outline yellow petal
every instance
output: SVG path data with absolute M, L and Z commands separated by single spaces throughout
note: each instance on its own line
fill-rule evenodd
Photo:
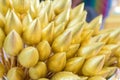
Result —
M 112 30 L 109 36 L 109 39 L 107 43 L 110 44 L 111 44 L 114 43 L 112 44 L 117 43 L 116 40 L 117 42 L 117 38 L 120 34 L 120 28 L 116 28 L 118 29 L 114 29 L 113 32 Z
M 7 75 L 7 79 L 10 80 L 24 80 L 24 76 L 25 78 L 24 73 L 21 68 L 15 67 L 13 68 L 12 68 L 8 71 Z
M 39 0 L 30 0 L 30 6 L 31 4 L 33 6 L 36 11 L 39 7 L 39 3 L 40 5 Z M 29 1 L 29 0 L 28 0 L 28 1 Z
M 81 41 L 81 34 L 83 30 L 84 25 L 83 27 L 84 23 L 85 22 L 81 22 L 77 24 L 76 23 L 75 27 L 68 28 L 67 30 L 70 30 L 72 33 L 72 42 L 70 43 L 75 44 L 79 44 Z
M 56 26 L 55 25 L 54 32 L 54 38 L 58 37 L 63 31 L 64 33 L 65 27 L 65 23 L 62 23 L 60 24 Z
M 4 31 L 0 28 L 0 48 L 2 48 L 5 37 L 5 35 Z
M 65 66 L 66 62 L 66 53 L 64 52 L 60 52 L 62 53 L 57 53 L 52 56 L 48 59 L 47 64 L 48 69 L 52 72 L 57 72 L 62 71 Z
M 42 30 L 44 28 L 49 24 L 48 17 L 47 13 L 44 13 L 40 15 L 40 19 Z
M 70 8 L 67 9 L 66 9 L 57 16 L 56 17 L 54 21 L 55 21 L 55 26 L 56 26 L 64 22 L 66 25 L 69 19 L 70 12 Z
M 66 63 L 66 65 L 64 69 L 65 71 L 69 71 L 74 73 L 78 73 L 81 68 L 83 64 L 85 59 L 81 57 L 76 57 L 69 59 Z
M 67 28 L 69 28 L 73 27 L 77 24 L 79 24 L 82 20 L 84 22 L 86 18 L 87 12 L 85 11 L 83 11 L 81 15 L 79 15 L 74 19 L 69 22 L 67 26 Z
M 116 67 L 107 67 L 103 68 L 100 72 L 96 73 L 97 76 L 101 76 L 105 78 L 108 78 L 114 74 L 117 69 Z
M 84 7 L 84 3 L 82 3 L 80 4 L 71 10 L 70 16 L 70 20 L 71 20 L 75 19 L 79 14 L 80 16 L 83 11 Z
M 107 44 L 109 45 L 105 45 L 102 49 L 104 50 L 108 49 L 109 51 L 110 49 L 113 54 L 120 46 L 119 44 Z
M 26 13 L 28 10 L 30 6 L 30 0 L 12 0 L 12 4 L 15 10 L 16 11 L 20 13 Z
M 93 30 L 84 30 L 81 35 L 81 41 L 84 42 L 86 40 L 90 40 L 91 36 L 92 38 Z
M 53 4 L 54 10 L 56 14 L 58 14 L 65 10 L 66 8 L 70 8 L 72 3 L 72 1 L 70 0 L 60 0 L 58 3 L 58 0 L 54 0 L 52 4 Z
M 39 59 L 39 54 L 36 48 L 32 47 L 26 47 L 28 48 L 24 48 L 20 53 L 18 56 L 18 62 L 23 66 L 27 68 L 35 66 Z
M 53 9 L 54 6 L 50 5 L 50 8 L 47 13 L 48 13 L 48 17 L 49 21 L 52 21 L 55 17 L 54 7 Z
M 42 77 L 45 77 L 47 73 L 47 67 L 45 63 L 43 62 L 38 62 L 35 66 L 30 68 L 29 71 L 29 75 L 31 79 L 38 79 Z
M 67 50 L 71 43 L 72 38 L 72 34 L 71 31 L 67 31 L 65 32 L 64 32 L 53 41 L 52 48 L 54 52 L 62 52 Z
M 98 53 L 101 49 L 104 44 L 100 42 L 101 43 L 96 43 L 88 44 L 84 46 L 80 47 L 77 53 L 77 56 L 81 56 L 87 58 L 93 57 L 94 56 L 98 54 Z
M 102 15 L 100 15 L 98 16 L 91 21 L 87 27 L 89 29 L 96 29 L 94 28 L 99 27 L 98 29 L 100 29 L 100 24 L 101 26 L 102 20 Z M 99 26 L 96 25 L 99 24 Z
M 30 14 L 28 12 L 27 15 L 23 18 L 22 22 L 23 26 L 23 31 L 25 31 L 26 27 L 28 27 L 32 21 L 32 18 Z
M 10 1 L 8 0 L 0 0 L 0 12 L 4 15 L 5 15 L 9 7 L 10 3 Z
M 23 44 L 22 39 L 18 33 L 14 30 L 12 30 L 7 36 L 5 39 L 4 44 L 4 46 L 3 46 L 6 53 L 12 56 L 17 56 L 19 53 L 23 48 Z
M 2 15 L 0 11 L 0 28 L 4 27 L 5 25 L 5 19 L 3 15 Z
M 83 66 L 82 71 L 84 75 L 91 76 L 95 75 L 95 73 L 99 73 L 97 72 L 101 71 L 102 68 L 104 64 L 105 56 L 104 55 L 100 55 L 98 56 L 97 56 L 87 59 L 84 65 Z
M 52 21 L 55 16 L 54 10 L 52 5 L 52 1 L 45 1 L 44 3 L 44 7 L 42 7 L 42 4 L 41 6 L 42 8 L 41 8 L 39 16 L 41 16 L 41 14 L 46 13 L 47 13 L 48 19 L 48 21 Z
M 27 29 L 23 32 L 23 36 L 22 36 L 24 41 L 26 41 L 24 42 L 30 45 L 36 44 L 40 42 L 41 38 L 41 27 L 39 19 L 38 18 L 34 20 L 33 20 L 31 24 L 30 24 L 28 28 L 25 28 Z
M 45 60 L 48 58 L 51 52 L 51 48 L 48 42 L 49 41 L 44 41 L 40 42 L 37 46 L 37 48 L 39 52 L 39 59 L 44 61 Z
M 109 38 L 109 33 L 103 33 L 105 34 L 100 34 L 95 36 L 91 38 L 90 43 L 97 42 L 102 42 L 107 43 L 107 42 Z
M 11 9 L 8 9 L 6 14 L 5 17 L 6 21 L 11 13 Z
M 14 11 L 11 11 L 9 14 L 7 19 L 6 19 L 5 32 L 7 34 L 14 29 L 16 29 L 14 30 L 20 34 L 22 34 L 23 30 L 23 27 L 21 22 L 17 15 L 16 15 Z
M 109 50 L 105 49 L 107 50 L 102 50 L 97 54 L 100 55 L 105 55 L 105 62 L 107 62 L 110 58 L 111 54 L 111 50 L 107 49 Z
M 79 48 L 80 44 L 72 44 L 72 46 L 71 44 L 66 52 L 66 55 L 67 59 L 74 57 L 76 53 Z
M 54 22 L 52 22 L 48 24 L 49 25 L 45 27 L 42 31 L 42 35 L 40 36 L 42 36 L 42 40 L 46 40 L 51 44 L 53 40 L 54 28 Z
M 35 10 L 34 6 L 30 5 L 30 7 L 29 12 L 32 17 L 32 19 L 34 19 L 38 16 L 38 12 Z
M 99 32 L 101 24 L 102 24 L 102 15 L 99 15 L 99 16 L 95 18 L 88 24 L 87 28 L 89 29 L 93 29 L 94 31 L 94 35 L 95 35 Z

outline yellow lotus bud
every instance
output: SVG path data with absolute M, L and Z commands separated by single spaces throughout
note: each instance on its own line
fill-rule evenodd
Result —
M 29 75 L 31 78 L 32 79 L 38 79 L 42 77 L 45 77 L 47 73 L 47 67 L 45 63 L 43 62 L 38 62 L 35 66 L 30 68 L 29 71 Z
M 79 76 L 72 73 L 73 72 L 62 71 L 64 72 L 59 72 L 54 75 L 51 79 L 52 80 L 82 80 Z
M 98 16 L 91 21 L 87 27 L 89 29 L 94 29 L 98 27 L 99 30 L 100 28 L 100 26 L 102 22 L 102 15 L 100 15 Z M 99 24 L 99 26 L 96 25 Z
M 13 68 L 12 68 L 8 71 L 7 75 L 7 79 L 10 80 L 24 80 L 24 73 L 21 68 L 15 67 Z
M 45 60 L 48 58 L 51 52 L 51 48 L 48 42 L 49 41 L 44 41 L 40 42 L 37 46 L 37 48 L 39 52 L 39 59 L 44 61 Z
M 8 0 L 0 0 L 0 12 L 4 15 L 5 15 L 7 11 L 10 4 L 10 1 Z
M 52 1 L 50 0 L 49 1 L 45 1 L 44 4 L 44 6 L 41 5 L 40 7 L 42 7 L 40 11 L 39 17 L 40 16 L 45 14 L 43 13 L 47 13 L 48 19 L 48 21 L 52 21 L 55 16 L 54 10 L 52 5 Z
M 7 36 L 5 39 L 4 44 L 3 46 L 6 53 L 12 56 L 17 56 L 19 53 L 23 48 L 23 43 L 21 38 L 19 34 L 14 30 L 12 30 Z
M 40 19 L 42 30 L 44 28 L 49 24 L 48 17 L 47 13 L 44 13 L 40 15 Z
M 84 30 L 81 34 L 81 40 L 84 44 L 84 42 L 91 39 L 93 32 L 93 30 Z
M 117 47 L 119 48 L 112 53 L 117 57 L 120 57 L 120 47 Z
M 71 31 L 66 31 L 64 32 L 59 36 L 55 39 L 52 45 L 52 48 L 54 52 L 62 52 L 67 50 L 71 43 L 72 37 Z
M 51 44 L 53 40 L 54 28 L 54 22 L 50 22 L 52 23 L 49 23 L 47 27 L 46 27 L 42 30 L 42 34 L 41 37 L 42 35 L 42 40 L 46 40 Z M 48 37 L 48 35 L 49 35 L 49 36 Z
M 66 63 L 66 65 L 64 69 L 65 71 L 69 71 L 74 73 L 78 73 L 81 68 L 83 64 L 85 59 L 81 57 L 76 57 L 69 59 Z
M 32 21 L 32 18 L 30 14 L 28 12 L 27 15 L 23 18 L 22 22 L 23 26 L 23 31 L 27 30 L 26 29 L 26 27 L 28 27 Z
M 84 75 L 91 76 L 95 75 L 95 73 L 99 73 L 97 72 L 101 71 L 102 68 L 104 64 L 105 56 L 104 55 L 100 55 L 98 56 L 97 56 L 90 58 L 85 62 L 83 66 L 82 71 Z
M 39 0 L 30 0 L 30 5 L 32 5 L 36 11 L 37 10 L 38 10 L 40 2 L 39 4 Z
M 75 44 L 80 44 L 81 40 L 81 34 L 83 30 L 83 27 L 84 23 L 83 22 L 76 24 L 75 27 L 72 27 L 66 30 L 70 30 L 72 33 L 72 42 L 70 43 Z
M 72 46 L 71 44 L 66 52 L 66 55 L 67 59 L 74 57 L 76 53 L 79 48 L 80 44 L 72 44 Z
M 107 50 L 105 49 L 111 50 L 112 54 L 113 53 L 120 47 L 120 45 L 116 44 L 110 44 L 106 45 L 101 49 L 105 50 Z
M 4 16 L 0 13 L 0 28 L 3 28 L 5 25 L 5 20 Z
M 97 54 L 100 55 L 105 55 L 105 61 L 106 63 L 109 59 L 111 55 L 111 50 L 109 50 L 105 49 L 107 50 L 102 50 Z
M 23 32 L 23 36 L 22 36 L 24 41 L 28 44 L 31 45 L 39 43 L 41 39 L 41 28 L 39 19 L 36 19 L 33 21 L 32 22 L 27 29 Z
M 106 80 L 106 79 L 100 76 L 94 76 L 88 79 L 89 80 Z
M 86 18 L 87 14 L 86 10 L 85 12 L 84 10 L 81 15 L 77 16 L 76 18 L 72 20 L 68 23 L 67 28 L 69 28 L 73 27 L 77 24 L 79 24 L 79 22 L 83 21 L 84 22 Z
M 20 13 L 24 13 L 27 12 L 30 6 L 30 0 L 12 0 L 12 4 L 15 10 Z
M 8 10 L 5 16 L 5 19 L 6 21 L 11 13 L 11 9 L 8 9 Z
M 2 48 L 5 37 L 5 35 L 2 29 L 0 27 L 0 48 Z
M 16 29 L 14 30 L 20 34 L 23 32 L 23 27 L 21 22 L 17 15 L 16 15 L 14 11 L 11 11 L 7 17 L 9 18 L 6 19 L 5 30 L 6 35 L 7 34 L 14 29 Z
M 98 53 L 101 49 L 104 44 L 105 43 L 98 42 L 100 43 L 96 43 L 88 44 L 84 46 L 80 47 L 77 53 L 77 56 L 81 56 L 87 58 L 93 57 L 94 56 L 98 54 Z
M 5 72 L 5 68 L 1 62 L 0 64 L 0 78 L 2 78 Z
M 38 14 L 35 9 L 34 6 L 30 5 L 30 7 L 29 12 L 33 19 L 35 19 L 38 15 Z
M 55 18 L 55 14 L 54 9 L 53 7 L 55 7 L 51 5 L 47 7 L 51 7 L 49 8 L 48 9 L 47 14 L 48 12 L 48 17 L 49 21 L 51 21 Z
M 64 52 L 60 52 L 62 53 L 57 53 L 52 56 L 48 59 L 47 64 L 48 69 L 52 72 L 58 72 L 62 70 L 63 70 L 64 66 L 65 68 L 66 60 L 66 53 Z
M 41 79 L 37 79 L 40 80 L 50 80 L 46 78 L 39 78 Z
M 28 48 L 24 48 L 18 56 L 18 62 L 23 66 L 27 68 L 32 67 L 32 66 L 36 65 L 37 61 L 38 63 L 39 58 L 39 54 L 36 48 L 32 47 L 26 47 Z
M 107 43 L 107 42 L 109 38 L 109 33 L 103 33 L 105 34 L 100 34 L 93 37 L 91 39 L 89 42 L 90 43 L 98 42 L 102 42 Z
M 101 76 L 105 78 L 109 78 L 111 76 L 116 72 L 117 68 L 115 67 L 107 67 L 103 68 L 100 72 L 96 73 L 97 76 Z
M 114 30 L 110 33 L 108 42 L 106 43 L 111 44 L 114 43 L 112 44 L 116 43 L 117 39 L 118 35 L 119 37 L 120 32 L 120 28 L 116 28 L 118 29 L 112 29 Z
M 60 13 L 67 8 L 70 8 L 72 3 L 72 1 L 70 0 L 60 0 L 58 4 L 58 0 L 54 0 L 52 4 L 53 4 L 54 10 L 56 14 L 59 14 Z M 66 12 L 66 14 L 67 14 L 67 13 Z
M 69 8 L 67 9 L 66 9 L 62 12 L 56 17 L 55 18 L 54 22 L 55 20 L 55 26 L 56 26 L 64 22 L 66 25 L 69 19 L 70 12 L 70 8 Z M 55 1 L 59 2 L 57 0 Z M 66 1 L 67 1 L 68 0 L 66 0 Z
M 65 23 L 62 23 L 60 24 L 56 26 L 55 25 L 54 32 L 54 38 L 58 37 L 65 29 Z
M 30 0 L 30 7 L 29 12 L 34 20 L 36 17 L 38 17 L 38 15 L 40 11 L 39 9 L 40 5 L 39 0 Z
M 97 34 L 100 29 L 100 28 L 102 21 L 102 15 L 99 15 L 99 16 L 95 18 L 91 21 L 87 27 L 89 29 L 94 29 L 94 34 Z
M 80 4 L 74 8 L 72 9 L 71 10 L 70 16 L 70 20 L 72 20 L 76 18 L 78 16 L 82 14 L 84 7 L 84 3 L 82 3 Z

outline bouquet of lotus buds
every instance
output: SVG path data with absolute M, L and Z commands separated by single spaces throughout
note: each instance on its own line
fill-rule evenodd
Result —
M 40 3 L 39 0 L 0 0 L 0 79 L 3 80 L 118 80 L 120 77 L 120 72 L 119 68 L 120 66 L 120 44 L 118 38 L 120 32 L 120 28 L 114 29 L 99 30 L 102 22 L 102 15 L 100 15 L 94 19 L 89 23 L 86 22 L 86 17 L 87 13 L 84 9 L 84 3 L 83 3 L 72 9 L 71 6 L 71 0 L 55 0 L 53 1 L 47 0 Z

